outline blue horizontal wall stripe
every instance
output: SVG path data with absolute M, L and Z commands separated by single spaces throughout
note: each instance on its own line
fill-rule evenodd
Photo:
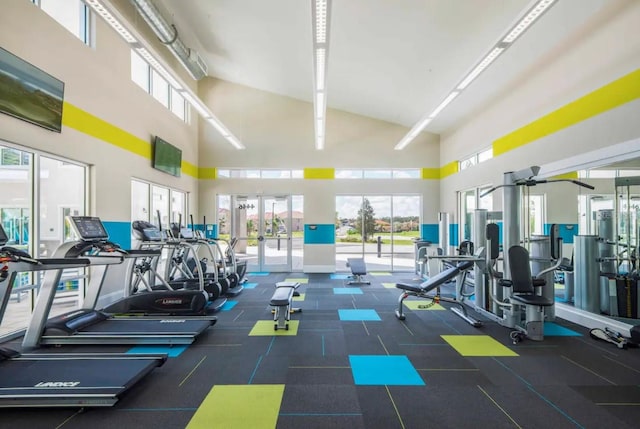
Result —
M 562 238 L 564 244 L 574 244 L 574 236 L 578 234 L 578 228 L 579 228 L 578 224 L 562 224 L 558 223 L 560 237 Z M 544 234 L 548 235 L 552 224 L 544 224 Z
M 113 242 L 118 244 L 122 249 L 131 249 L 131 222 L 115 222 L 103 221 L 103 223 L 109 236 L 109 240 Z
M 449 226 L 449 245 L 452 246 L 458 246 L 459 242 L 459 225 L 456 223 L 450 223 Z
M 499 221 L 495 223 L 498 225 L 499 237 L 499 242 L 501 246 L 503 242 L 503 222 L 501 221 Z
M 438 224 L 421 224 L 421 230 L 420 234 L 421 240 L 426 241 L 433 243 L 439 243 L 439 228 Z
M 304 244 L 335 244 L 335 224 L 304 224 Z
M 218 237 L 218 225 L 216 224 L 207 224 L 206 227 L 205 236 L 206 238 L 217 239 Z

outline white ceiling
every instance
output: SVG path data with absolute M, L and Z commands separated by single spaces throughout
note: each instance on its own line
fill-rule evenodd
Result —
M 327 85 L 328 107 L 411 127 L 425 114 L 431 112 L 481 59 L 534 2 L 529 0 L 333 0 L 330 21 Z M 311 0 L 154 0 L 169 22 L 174 23 L 183 42 L 198 51 L 208 65 L 210 76 L 266 91 L 311 102 L 313 85 Z M 437 133 L 459 126 L 462 121 L 494 101 L 554 55 L 561 55 L 560 49 L 568 38 L 589 30 L 611 0 L 557 0 L 555 4 L 434 120 L 425 130 Z

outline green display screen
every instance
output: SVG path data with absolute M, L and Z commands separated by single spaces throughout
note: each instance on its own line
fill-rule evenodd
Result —
M 154 144 L 153 159 L 153 168 L 157 169 L 177 177 L 180 177 L 181 173 L 181 169 L 182 151 L 176 147 L 170 144 L 159 137 L 156 136 Z
M 64 83 L 38 68 L 16 56 L 4 49 L 0 48 L 0 112 L 4 113 L 40 126 L 53 131 L 61 132 L 64 88 Z

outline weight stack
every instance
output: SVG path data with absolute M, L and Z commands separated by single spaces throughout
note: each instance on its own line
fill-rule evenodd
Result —
M 627 277 L 616 277 L 616 290 L 618 309 L 618 316 L 628 318 L 638 318 L 638 284 L 637 280 Z

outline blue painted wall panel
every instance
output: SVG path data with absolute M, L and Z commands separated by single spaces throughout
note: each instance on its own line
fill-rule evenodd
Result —
M 438 224 L 421 224 L 421 232 L 420 234 L 421 240 L 430 242 L 436 244 L 439 242 L 439 228 Z
M 335 224 L 304 224 L 304 244 L 335 244 Z
M 118 244 L 122 249 L 130 249 L 131 245 L 131 222 L 116 222 L 102 221 L 105 227 L 109 236 L 109 240 L 113 242 Z
M 557 224 L 559 227 L 559 233 L 562 239 L 564 244 L 570 244 L 574 243 L 574 236 L 578 234 L 578 228 L 579 228 L 578 224 Z M 544 224 L 544 234 L 548 235 L 550 230 L 551 224 Z
M 456 223 L 450 223 L 449 226 L 449 242 L 450 246 L 458 246 L 459 242 L 459 225 Z

